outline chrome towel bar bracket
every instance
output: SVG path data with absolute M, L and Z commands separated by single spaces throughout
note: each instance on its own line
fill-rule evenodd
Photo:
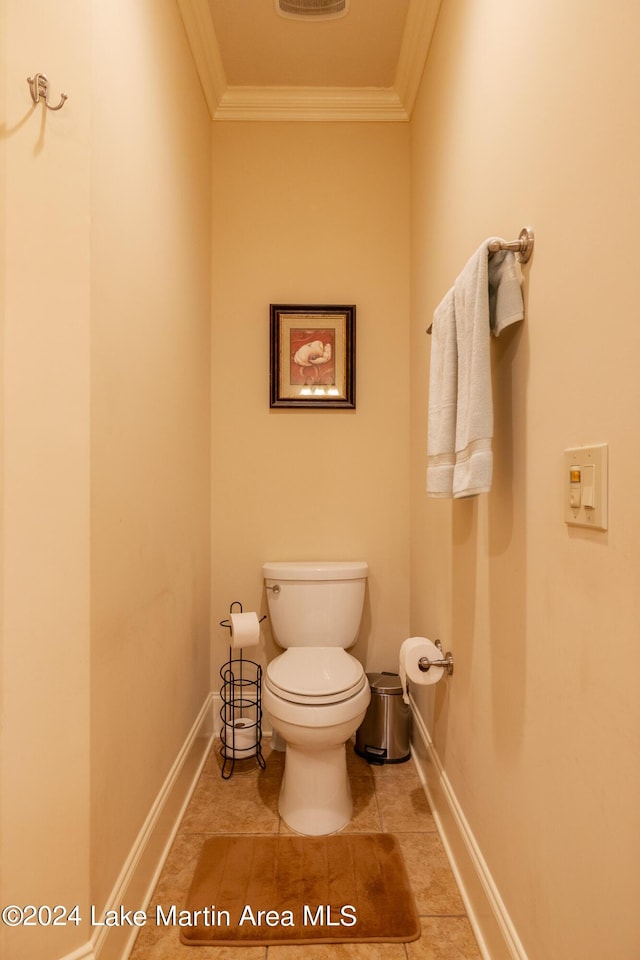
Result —
M 490 242 L 488 248 L 491 253 L 501 250 L 507 250 L 514 251 L 520 263 L 527 263 L 531 256 L 534 245 L 534 233 L 532 227 L 525 227 L 521 231 L 517 240 L 513 241 L 506 241 L 497 239 Z

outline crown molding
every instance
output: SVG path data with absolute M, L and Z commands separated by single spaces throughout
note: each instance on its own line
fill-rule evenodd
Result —
M 227 81 L 214 27 L 207 0 L 177 0 L 178 6 L 211 118 L 213 118 L 219 103 L 227 87 Z
M 228 86 L 214 113 L 214 120 L 304 121 L 408 121 L 408 116 L 394 88 L 291 87 L 252 87 Z
M 228 85 L 209 6 L 208 0 L 177 0 L 185 29 L 210 115 L 213 120 L 314 121 L 382 121 L 405 122 L 410 119 L 442 0 L 410 0 L 394 85 L 390 88 L 296 87 L 269 86 L 261 87 Z
M 405 108 L 408 118 L 412 112 L 427 58 L 442 0 L 410 0 L 396 73 L 394 86 Z

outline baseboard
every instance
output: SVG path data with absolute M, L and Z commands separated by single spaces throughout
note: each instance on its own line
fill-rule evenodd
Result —
M 527 960 L 527 956 L 466 817 L 444 770 L 427 729 L 412 699 L 413 733 L 412 754 L 461 893 L 464 903 L 484 960 Z
M 212 701 L 213 723 L 213 733 L 215 737 L 219 737 L 222 725 L 221 714 L 222 704 L 223 702 L 220 693 L 212 693 L 211 697 Z
M 145 910 L 207 756 L 213 735 L 212 695 L 208 694 L 199 714 L 154 802 L 143 826 L 128 856 L 104 909 L 117 910 L 124 904 L 128 909 Z M 90 945 L 91 952 L 72 956 L 63 960 L 124 960 L 128 957 L 139 929 L 120 926 L 108 927 L 97 927 Z

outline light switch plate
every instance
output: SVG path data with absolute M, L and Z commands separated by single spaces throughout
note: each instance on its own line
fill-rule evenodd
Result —
M 567 524 L 601 530 L 608 529 L 608 444 L 591 445 L 564 450 L 563 496 L 564 500 L 564 519 Z M 582 479 L 589 478 L 589 484 L 593 479 L 593 507 L 583 505 L 585 496 L 581 497 L 580 506 L 571 506 L 571 470 L 580 467 Z

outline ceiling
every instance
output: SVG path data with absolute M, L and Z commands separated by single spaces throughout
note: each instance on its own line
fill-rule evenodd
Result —
M 349 13 L 340 19 L 320 21 L 283 18 L 276 13 L 273 0 L 178 0 L 178 2 L 212 119 L 281 120 L 377 120 L 406 121 L 410 117 L 441 0 L 351 0 Z

